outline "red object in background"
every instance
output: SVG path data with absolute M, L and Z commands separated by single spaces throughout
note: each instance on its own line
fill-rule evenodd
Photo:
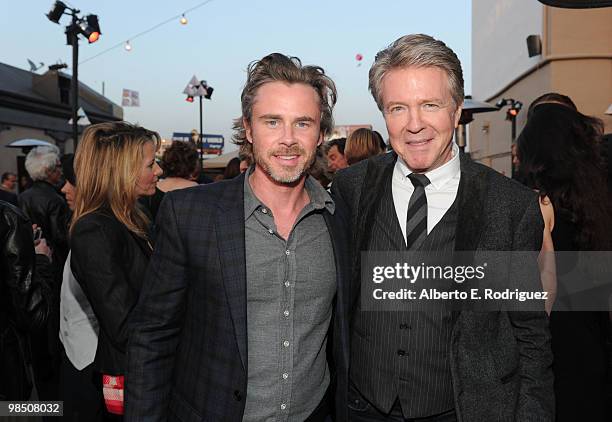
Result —
M 194 100 L 193 96 L 187 96 L 186 101 L 190 103 L 193 103 L 194 101 Z
M 360 53 L 356 54 L 355 59 L 358 61 L 362 61 L 363 57 L 362 54 L 358 54 Z
M 103 394 L 106 408 L 109 413 L 120 415 L 124 415 L 124 376 L 117 376 L 103 375 L 102 379 L 103 385 Z
M 97 41 L 99 39 L 100 35 L 100 33 L 98 32 L 93 32 L 89 35 L 88 39 L 89 43 L 93 43 Z

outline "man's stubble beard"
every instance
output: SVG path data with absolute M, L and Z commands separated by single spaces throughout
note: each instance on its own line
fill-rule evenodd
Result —
M 284 184 L 292 184 L 300 180 L 300 178 L 304 176 L 313 164 L 316 158 L 316 150 L 308 154 L 301 146 L 297 145 L 287 148 L 278 148 L 268 152 L 265 158 L 263 157 L 263 153 L 259 153 L 254 142 L 252 145 L 253 156 L 256 164 L 261 167 L 268 176 L 277 183 Z M 298 155 L 301 157 L 306 157 L 306 160 L 301 164 L 291 170 L 291 173 L 287 173 L 289 169 L 284 174 L 280 174 L 276 170 L 270 163 L 274 155 L 280 155 L 278 154 L 291 155 Z M 280 168 L 286 168 L 282 164 Z

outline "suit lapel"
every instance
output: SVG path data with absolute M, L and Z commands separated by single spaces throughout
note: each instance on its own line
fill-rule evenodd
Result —
M 225 290 L 233 324 L 237 343 L 244 369 L 247 371 L 247 348 L 246 271 L 244 205 L 244 174 L 226 183 L 226 187 L 218 201 L 217 228 L 217 237 L 221 269 Z
M 488 176 L 474 164 L 469 157 L 462 153 L 460 155 L 461 177 L 458 192 L 458 215 L 455 240 L 455 250 L 474 252 L 478 246 L 484 226 L 483 222 L 484 218 L 484 209 L 488 183 Z

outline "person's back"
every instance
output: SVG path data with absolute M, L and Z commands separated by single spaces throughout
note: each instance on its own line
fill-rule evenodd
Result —
M 49 316 L 49 290 L 48 285 L 53 280 L 48 258 L 44 254 L 43 249 L 48 250 L 45 246 L 35 250 L 30 223 L 20 210 L 8 203 L 0 201 L 0 370 L 0 400 L 28 400 L 32 385 L 26 362 L 31 358 L 27 353 L 29 342 L 26 335 L 30 329 L 40 327 L 44 324 Z
M 167 192 L 175 190 L 180 189 L 196 186 L 199 185 L 194 181 L 188 180 L 183 178 L 173 177 L 167 177 L 167 178 L 160 180 L 157 185 L 158 189 L 163 192 Z

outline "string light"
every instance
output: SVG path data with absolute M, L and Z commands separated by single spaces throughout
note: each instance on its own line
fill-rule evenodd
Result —
M 129 40 L 125 42 L 124 49 L 129 52 L 132 50 L 132 47 Z
M 188 22 L 188 21 L 184 14 L 183 14 L 180 20 L 180 22 L 182 25 L 186 25 Z
M 205 0 L 191 8 L 186 10 L 180 15 L 176 15 L 149 28 L 129 38 L 132 40 L 145 35 L 173 21 L 176 22 L 176 19 L 186 14 L 204 6 L 212 2 L 214 0 Z M 124 42 L 123 41 L 113 45 L 97 54 L 94 55 L 79 62 L 79 64 L 83 64 L 95 59 L 113 50 L 122 46 L 125 48 Z

